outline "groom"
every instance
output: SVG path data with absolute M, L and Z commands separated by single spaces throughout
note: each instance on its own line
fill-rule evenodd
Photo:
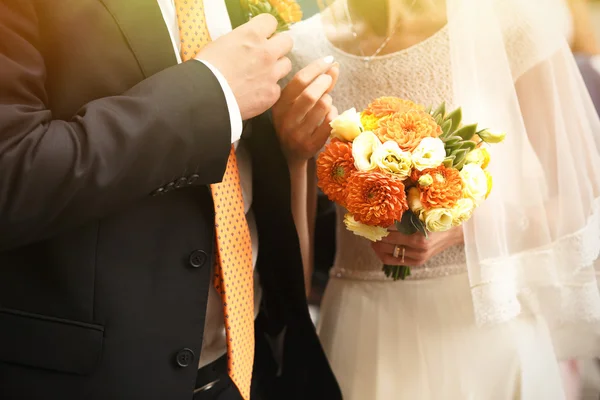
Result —
M 268 116 L 262 113 L 279 98 L 277 81 L 290 71 L 286 55 L 292 44 L 285 36 L 275 35 L 276 19 L 263 15 L 246 24 L 238 1 L 194 0 L 90 0 L 41 2 L 4 0 L 0 2 L 0 328 L 0 399 L 246 399 L 285 399 L 338 399 L 342 397 L 321 349 L 307 310 L 299 245 L 290 210 L 290 180 L 287 163 Z M 229 34 L 230 26 L 243 25 Z M 298 150 L 285 147 L 286 155 Z

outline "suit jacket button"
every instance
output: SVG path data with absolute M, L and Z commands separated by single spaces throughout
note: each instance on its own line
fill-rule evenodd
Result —
M 181 188 L 187 185 L 188 180 L 184 177 L 183 177 L 181 178 L 180 178 L 176 181 L 175 186 L 177 188 Z
M 175 183 L 173 182 L 169 183 L 164 187 L 164 193 L 168 192 L 174 189 L 175 185 Z
M 194 360 L 195 356 L 192 350 L 186 348 L 179 351 L 176 356 L 176 361 L 178 366 L 184 368 L 189 367 L 187 366 L 191 365 Z
M 164 193 L 164 188 L 160 187 L 162 188 L 159 188 L 155 190 L 151 193 L 151 196 L 156 196 Z
M 199 268 L 203 266 L 206 262 L 208 258 L 207 253 L 201 250 L 196 250 L 191 253 L 191 254 L 189 258 L 189 262 L 192 267 L 195 268 Z
M 188 185 L 192 185 L 196 183 L 200 177 L 200 176 L 196 174 L 192 174 L 187 180 Z

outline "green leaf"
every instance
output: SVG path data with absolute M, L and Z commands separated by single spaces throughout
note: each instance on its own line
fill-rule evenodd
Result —
M 415 229 L 419 232 L 424 235 L 427 240 L 428 237 L 428 233 L 424 224 L 415 214 L 411 212 L 411 222 Z
M 468 140 L 470 141 L 463 141 L 460 146 L 461 149 L 465 149 L 469 152 L 475 149 L 477 145 L 475 142 Z
M 443 138 L 450 133 L 450 130 L 452 125 L 452 121 L 447 120 L 447 121 L 443 123 L 441 127 L 443 132 L 441 136 L 443 140 Z
M 472 124 L 470 125 L 466 125 L 462 127 L 454 133 L 454 135 L 459 136 L 464 140 L 470 140 L 474 136 L 476 132 L 477 126 L 476 124 Z
M 455 158 L 455 156 L 453 155 L 449 155 L 448 158 L 447 156 L 443 162 L 443 165 L 448 168 L 454 167 L 453 166 Z
M 446 118 L 451 120 L 452 122 L 452 126 L 450 131 L 453 132 L 458 128 L 462 119 L 462 110 L 460 107 L 448 114 Z
M 455 168 L 460 169 L 464 165 L 464 161 L 469 151 L 465 149 L 461 149 L 452 154 L 455 156 L 454 165 Z M 460 168 L 458 167 L 460 164 Z
M 398 231 L 399 232 L 406 235 L 411 235 L 416 233 L 417 231 L 415 227 L 413 225 L 411 221 L 411 214 L 414 214 L 409 210 L 407 210 L 403 215 L 401 221 L 397 221 L 395 222 L 395 226 Z
M 442 102 L 439 106 L 434 112 L 433 114 L 434 118 L 437 118 L 439 116 L 441 116 L 443 120 L 443 118 L 445 114 L 445 102 Z
M 443 140 L 446 148 L 448 148 L 456 145 L 463 142 L 463 141 L 460 137 L 452 136 L 447 139 Z
M 432 114 L 431 110 L 432 112 L 432 106 L 430 105 L 426 108 L 425 112 L 431 115 Z

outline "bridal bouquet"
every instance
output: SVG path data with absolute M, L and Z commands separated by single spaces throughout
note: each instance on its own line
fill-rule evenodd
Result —
M 398 231 L 407 234 L 421 233 L 427 237 L 428 232 L 441 232 L 460 225 L 469 219 L 474 211 L 488 196 L 492 187 L 492 178 L 486 169 L 490 161 L 490 155 L 485 144 L 499 143 L 504 140 L 505 134 L 484 129 L 479 131 L 476 124 L 461 125 L 462 113 L 460 108 L 448 113 L 444 103 L 434 110 L 408 100 L 392 97 L 383 97 L 373 101 L 362 113 L 350 108 L 331 122 L 331 140 L 317 159 L 317 172 L 320 188 L 331 200 L 341 205 L 348 211 L 344 219 L 347 229 L 372 241 L 379 241 L 389 234 L 388 228 L 395 225 Z M 395 280 L 404 279 L 410 274 L 410 267 L 401 265 L 383 265 L 384 273 Z
M 281 32 L 289 29 L 292 24 L 301 21 L 303 14 L 300 6 L 295 0 L 242 0 L 241 2 L 243 9 L 248 13 L 248 20 L 260 14 L 268 13 L 272 15 L 277 19 L 278 23 L 277 31 Z

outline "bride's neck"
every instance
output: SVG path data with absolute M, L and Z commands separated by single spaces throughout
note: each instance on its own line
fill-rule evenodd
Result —
M 347 1 L 348 11 L 353 21 L 358 21 L 364 23 L 376 34 L 380 36 L 390 36 L 399 25 L 409 26 L 416 23 L 420 24 L 426 21 L 437 21 L 445 12 L 444 4 L 446 0 L 347 0 L 343 1 Z

